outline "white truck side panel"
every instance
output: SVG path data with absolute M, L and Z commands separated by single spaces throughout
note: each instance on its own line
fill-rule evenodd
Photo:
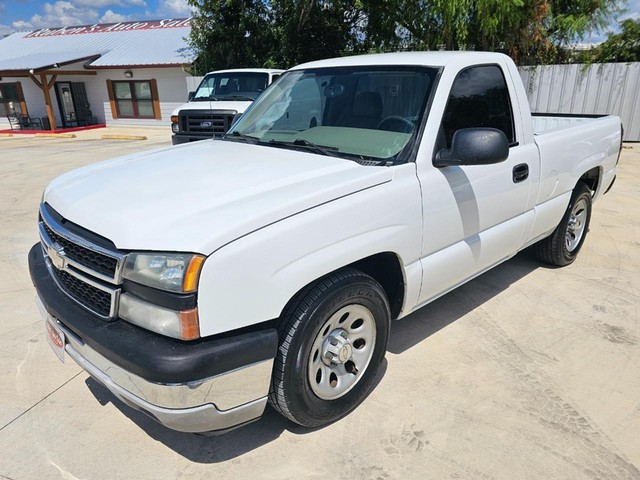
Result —
M 268 226 L 230 243 L 212 254 L 206 261 L 200 276 L 199 291 L 200 332 L 203 337 L 277 318 L 294 294 L 315 279 L 360 259 L 382 252 L 392 252 L 397 255 L 404 270 L 414 273 L 405 277 L 405 308 L 411 309 L 416 302 L 420 279 L 418 274 L 422 228 L 419 184 L 415 175 L 415 163 L 394 167 L 394 180 L 316 207 Z
M 607 116 L 587 122 L 578 127 L 555 130 L 536 136 L 536 142 L 539 148 L 541 161 L 541 185 L 536 204 L 540 204 L 554 197 L 573 190 L 579 178 L 588 171 L 596 167 L 600 169 L 600 176 L 614 168 L 618 155 L 620 143 L 620 118 Z M 609 186 L 601 181 L 598 195 Z

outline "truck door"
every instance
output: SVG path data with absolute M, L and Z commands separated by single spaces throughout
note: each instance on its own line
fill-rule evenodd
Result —
M 460 71 L 454 79 L 443 113 L 432 111 L 431 115 L 441 114 L 438 137 L 434 152 L 421 152 L 417 164 L 417 170 L 422 189 L 423 215 L 423 238 L 422 255 L 423 281 L 418 304 L 424 304 L 513 254 L 521 245 L 528 199 L 533 180 L 528 173 L 529 166 L 538 161 L 535 146 L 518 143 L 521 132 L 520 117 L 515 123 L 513 105 L 518 105 L 516 96 L 509 91 L 501 65 L 490 64 L 470 67 Z M 510 144 L 509 157 L 503 162 L 491 165 L 434 167 L 430 156 L 441 149 L 450 147 L 453 135 L 459 128 L 488 127 L 503 130 Z

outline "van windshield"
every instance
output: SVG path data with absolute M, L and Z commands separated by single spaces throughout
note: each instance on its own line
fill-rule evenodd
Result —
M 226 140 L 243 141 L 281 148 L 308 150 L 321 154 L 386 164 L 398 159 L 407 146 L 417 134 L 437 72 L 436 68 L 387 66 L 368 66 L 312 69 L 292 71 L 285 74 L 257 100 L 227 134 Z
M 198 87 L 191 101 L 227 101 L 231 100 L 242 101 L 253 101 L 265 90 L 268 84 L 268 73 L 250 72 L 229 72 L 227 73 L 216 73 L 206 75 Z

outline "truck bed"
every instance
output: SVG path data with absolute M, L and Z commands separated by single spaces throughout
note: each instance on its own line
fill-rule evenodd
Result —
M 555 131 L 563 130 L 578 125 L 583 126 L 591 124 L 599 119 L 608 116 L 606 115 L 580 114 L 546 113 L 532 113 L 533 129 L 535 135 L 540 135 Z
M 613 180 L 620 146 L 621 131 L 619 117 L 603 115 L 532 114 L 535 142 L 539 150 L 541 166 L 541 181 L 537 204 L 542 203 L 555 197 L 572 191 L 575 186 L 576 180 L 583 173 L 599 167 L 600 184 L 594 200 L 602 194 Z

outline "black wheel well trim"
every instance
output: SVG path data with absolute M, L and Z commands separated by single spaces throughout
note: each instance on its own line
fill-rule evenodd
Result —
M 584 183 L 592 192 L 592 197 L 596 192 L 599 187 L 601 182 L 602 172 L 602 166 L 597 166 L 590 169 L 581 175 L 576 184 L 576 188 L 579 183 Z
M 358 260 L 335 269 L 315 279 L 302 287 L 294 294 L 283 308 L 279 317 L 280 319 L 292 302 L 296 301 L 305 292 L 313 285 L 320 281 L 327 276 L 344 269 L 354 269 L 371 277 L 378 282 L 386 294 L 391 313 L 391 320 L 398 317 L 404 304 L 406 291 L 406 282 L 404 270 L 399 256 L 393 252 L 388 251 L 371 255 Z

